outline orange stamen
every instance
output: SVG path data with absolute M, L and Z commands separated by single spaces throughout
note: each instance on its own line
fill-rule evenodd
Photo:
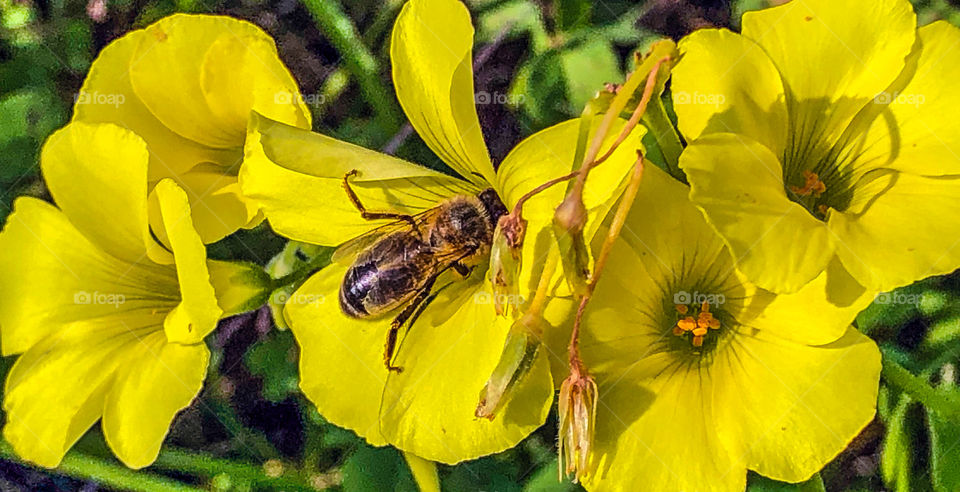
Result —
M 708 302 L 702 302 L 699 306 L 695 305 L 692 307 L 687 305 L 675 304 L 675 308 L 682 317 L 676 323 L 672 330 L 674 336 L 684 336 L 688 333 L 692 334 L 691 342 L 695 348 L 703 345 L 706 336 L 711 329 L 720 329 L 721 323 L 710 311 L 710 306 Z
M 814 197 L 818 197 L 826 191 L 826 185 L 820 179 L 817 173 L 806 170 L 802 173 L 805 180 L 803 187 L 790 186 L 789 189 L 794 193 L 802 197 L 807 196 L 812 194 Z

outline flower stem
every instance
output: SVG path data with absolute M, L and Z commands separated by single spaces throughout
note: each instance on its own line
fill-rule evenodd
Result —
M 221 475 L 226 475 L 235 481 L 274 490 L 315 490 L 308 478 L 300 471 L 294 468 L 285 468 L 280 476 L 273 477 L 266 475 L 262 467 L 238 462 L 214 458 L 208 455 L 173 449 L 164 449 L 152 466 L 159 469 L 202 476 L 208 478 L 212 478 Z
M 587 283 L 586 293 L 581 297 L 574 320 L 568 352 L 571 370 L 578 372 L 586 372 L 579 356 L 579 336 L 582 320 L 587 304 L 591 298 L 602 273 L 613 246 L 620 233 L 639 190 L 644 168 L 643 155 L 638 151 L 638 156 L 633 173 L 627 187 L 622 196 L 603 243 L 594 263 L 594 270 Z
M 677 132 L 667 113 L 662 100 L 658 97 L 651 101 L 643 117 L 643 121 L 654 137 L 666 162 L 668 172 L 675 178 L 685 183 L 687 178 L 679 167 L 679 158 L 683 150 L 683 145 Z
M 85 455 L 74 451 L 67 454 L 55 472 L 81 480 L 91 480 L 117 490 L 173 492 L 191 492 L 203 490 L 182 484 L 170 479 L 150 474 L 146 472 L 131 470 L 121 465 L 115 464 L 105 460 Z M 17 462 L 21 462 L 20 458 L 15 454 L 11 445 L 5 441 L 0 441 L 0 457 Z
M 440 485 L 436 465 L 434 462 L 419 457 L 409 453 L 402 453 L 407 462 L 420 491 L 421 492 L 440 492 Z
M 656 60 L 650 71 L 645 73 L 638 69 L 631 75 L 615 97 L 600 124 L 581 165 L 579 174 L 570 193 L 581 197 L 589 173 L 596 163 L 606 160 L 613 152 L 626 138 L 642 117 L 651 99 L 660 66 L 665 62 L 669 61 L 669 57 L 665 57 Z M 627 123 L 614 143 L 602 157 L 598 158 L 603 141 L 609 133 L 613 123 L 620 115 L 634 92 L 639 88 L 639 83 L 644 80 L 646 81 L 640 102 Z
M 921 403 L 928 409 L 937 413 L 944 418 L 960 421 L 960 397 L 937 389 L 932 386 L 923 378 L 915 375 L 896 362 L 889 350 L 883 350 L 881 377 L 887 384 L 905 393 L 915 400 Z
M 395 100 L 380 79 L 379 68 L 376 59 L 363 42 L 350 18 L 344 12 L 338 0 L 303 0 L 303 4 L 311 14 L 317 26 L 334 46 L 344 59 L 347 68 L 357 80 L 361 91 L 375 113 L 380 124 L 388 133 L 393 133 L 400 129 L 402 122 Z

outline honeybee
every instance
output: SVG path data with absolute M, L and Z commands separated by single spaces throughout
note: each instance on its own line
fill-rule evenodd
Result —
M 400 329 L 409 321 L 413 323 L 429 302 L 434 284 L 441 275 L 451 269 L 465 279 L 489 254 L 498 219 L 508 211 L 494 190 L 487 189 L 476 195 L 458 195 L 445 200 L 435 207 L 416 215 L 367 211 L 351 187 L 349 179 L 358 172 L 354 169 L 343 178 L 343 186 L 351 202 L 366 220 L 391 219 L 395 220 L 339 247 L 333 260 L 356 255 L 341 284 L 339 299 L 340 308 L 345 315 L 355 318 L 374 318 L 400 308 L 387 334 L 384 352 L 384 363 L 389 371 L 401 372 L 402 368 L 392 363 Z

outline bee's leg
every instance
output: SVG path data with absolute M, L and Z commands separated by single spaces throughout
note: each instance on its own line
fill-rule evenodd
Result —
M 384 361 L 385 365 L 389 371 L 402 372 L 402 367 L 391 364 L 396 350 L 398 336 L 400 330 L 408 320 L 415 319 L 425 307 L 424 303 L 430 296 L 432 287 L 437 277 L 436 275 L 427 281 L 423 288 L 399 314 L 394 319 L 391 323 L 390 331 L 388 331 L 384 354 Z
M 469 276 L 472 271 L 474 267 L 465 265 L 460 261 L 474 255 L 477 249 L 477 246 L 470 246 L 467 250 L 458 260 L 452 262 L 450 265 L 460 276 L 465 278 Z
M 358 210 L 363 218 L 367 220 L 379 220 L 383 219 L 402 220 L 408 222 L 414 229 L 419 234 L 418 226 L 413 216 L 408 214 L 403 214 L 391 212 L 368 211 L 361 202 L 349 183 L 349 178 L 358 174 L 358 170 L 355 169 L 348 172 L 343 179 L 343 186 L 351 202 Z

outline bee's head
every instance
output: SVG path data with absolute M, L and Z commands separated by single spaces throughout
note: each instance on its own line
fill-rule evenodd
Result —
M 487 215 L 493 228 L 495 228 L 499 220 L 499 218 L 507 213 L 507 209 L 493 188 L 488 188 L 478 194 L 478 198 L 483 205 L 487 213 Z

